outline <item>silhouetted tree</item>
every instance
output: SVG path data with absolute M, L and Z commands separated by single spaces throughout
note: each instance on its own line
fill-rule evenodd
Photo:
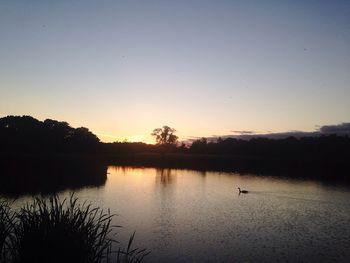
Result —
M 42 122 L 30 116 L 8 116 L 0 119 L 0 152 L 29 152 L 33 153 L 46 152 L 82 152 L 95 150 L 99 142 L 98 138 L 86 128 L 82 127 L 77 129 L 73 128 L 66 122 L 62 122 L 50 119 L 47 119 Z
M 193 142 L 191 146 L 191 150 L 194 152 L 199 153 L 206 153 L 207 151 L 207 144 L 208 146 L 207 139 L 203 137 L 202 138 Z
M 177 131 L 175 129 L 168 126 L 163 126 L 162 128 L 158 128 L 154 129 L 151 135 L 155 137 L 156 139 L 157 144 L 162 145 L 173 145 L 177 142 L 178 136 L 177 136 L 173 134 Z
M 73 140 L 76 141 L 86 144 L 95 144 L 99 142 L 99 138 L 96 135 L 89 131 L 89 129 L 84 127 L 79 127 L 81 128 L 76 128 L 72 137 Z

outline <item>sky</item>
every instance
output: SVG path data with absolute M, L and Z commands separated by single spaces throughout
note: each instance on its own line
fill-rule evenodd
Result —
M 11 115 L 30 115 L 40 120 L 49 118 L 68 122 L 73 127 L 86 126 L 104 141 L 120 140 L 154 142 L 150 134 L 153 129 L 165 125 L 175 128 L 180 139 L 226 135 L 239 131 L 262 133 L 294 131 L 314 131 L 319 126 L 350 122 L 350 1 L 248 1 L 181 1 L 64 1 L 32 1 L 0 0 L 0 117 Z

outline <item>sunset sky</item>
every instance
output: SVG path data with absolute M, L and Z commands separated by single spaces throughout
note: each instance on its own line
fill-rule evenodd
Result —
M 150 134 L 154 128 L 168 125 L 177 129 L 180 140 L 194 136 L 228 135 L 241 130 L 262 133 L 297 130 L 310 131 L 317 129 L 317 125 L 336 124 L 350 121 L 350 1 L 144 1 L 30 1 L 0 0 L 0 117 L 8 115 L 30 115 L 41 120 L 48 118 L 66 121 L 74 127 L 86 126 L 104 141 L 123 140 L 153 142 Z

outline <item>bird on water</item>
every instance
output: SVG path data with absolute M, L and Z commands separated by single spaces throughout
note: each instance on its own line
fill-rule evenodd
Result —
M 238 186 L 239 193 L 248 193 L 248 191 L 246 190 L 241 190 Z

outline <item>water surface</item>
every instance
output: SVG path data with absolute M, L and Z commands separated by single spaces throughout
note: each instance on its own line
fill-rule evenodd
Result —
M 350 189 L 309 180 L 296 180 L 229 173 L 168 169 L 120 167 L 112 166 L 108 168 L 108 177 L 105 185 L 97 188 L 86 188 L 76 191 L 76 195 L 83 200 L 88 199 L 96 205 L 111 209 L 112 213 L 118 214 L 113 223 L 124 226 L 119 232 L 117 237 L 124 243 L 136 229 L 136 246 L 145 247 L 153 251 L 144 262 L 302 262 L 347 262 L 350 257 Z M 238 194 L 237 187 L 249 190 L 248 194 Z M 69 196 L 69 191 L 61 192 L 61 196 Z

